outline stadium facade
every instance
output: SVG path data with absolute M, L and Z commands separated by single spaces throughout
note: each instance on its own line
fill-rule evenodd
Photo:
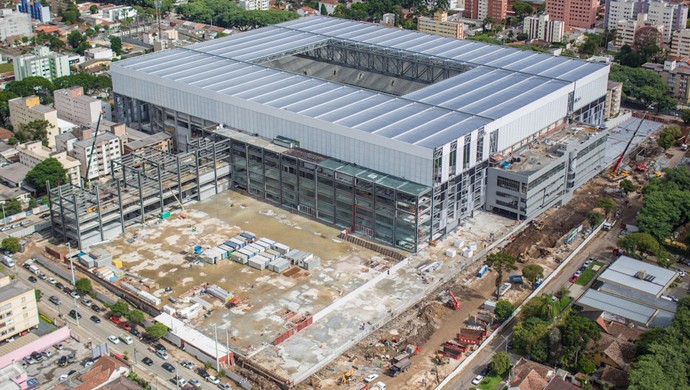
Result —
M 443 236 L 482 207 L 502 209 L 494 193 L 501 173 L 489 175 L 502 158 L 511 156 L 575 122 L 603 126 L 608 67 L 604 65 L 509 48 L 326 17 L 309 17 L 220 39 L 125 60 L 111 65 L 118 119 L 148 132 L 167 131 L 174 135 L 179 150 L 186 151 L 190 141 L 212 131 L 216 142 L 229 142 L 229 185 L 273 204 L 296 211 L 406 250 L 415 251 L 423 244 Z M 555 167 L 530 171 L 532 181 L 537 171 L 563 181 L 563 191 L 542 204 L 556 204 L 584 181 L 573 178 L 575 166 L 600 166 L 602 133 L 586 138 L 597 145 L 564 156 Z M 513 211 L 517 218 L 531 217 L 539 208 L 527 212 Z

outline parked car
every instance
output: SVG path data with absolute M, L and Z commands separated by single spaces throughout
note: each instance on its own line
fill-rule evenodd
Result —
M 141 332 L 139 331 L 134 327 L 132 327 L 129 331 L 129 333 L 133 335 L 138 338 L 139 337 L 141 336 Z
M 680 278 L 684 278 L 687 274 L 685 270 L 679 269 L 677 269 L 677 273 L 678 273 Z
M 81 298 L 80 294 L 75 291 L 71 291 L 70 294 L 70 296 L 77 300 Z
M 183 360 L 181 364 L 184 367 L 188 369 L 192 369 L 192 371 L 194 367 L 193 363 L 187 360 Z
M 82 318 L 81 314 L 77 312 L 73 309 L 69 311 L 68 315 L 74 319 L 80 319 Z
M 33 283 L 36 283 L 37 282 L 37 278 L 33 276 L 29 276 L 28 280 Z
M 156 353 L 156 355 L 165 360 L 167 360 L 168 359 L 168 355 L 167 351 L 163 350 L 157 350 Z
M 370 374 L 364 378 L 364 382 L 367 383 L 369 383 L 377 379 L 380 376 L 377 374 Z
M 90 316 L 90 320 L 95 323 L 97 324 L 101 322 L 101 319 L 95 315 L 91 315 L 93 316 Z
M 212 375 L 210 375 L 204 379 L 207 379 L 205 380 L 211 383 L 216 385 L 220 383 L 220 380 L 216 377 Z
M 57 280 L 51 277 L 46 280 L 51 284 L 56 284 L 57 282 Z
M 62 343 L 57 344 L 53 345 L 53 347 L 57 350 L 62 350 L 64 346 Z
M 478 375 L 476 376 L 475 376 L 471 383 L 474 385 L 479 385 L 482 381 L 484 378 L 484 376 L 482 375 Z
M 186 379 L 185 379 L 181 377 L 177 376 L 172 379 L 172 380 L 177 386 L 182 387 L 186 385 L 187 383 Z
M 52 295 L 54 296 L 50 296 L 48 300 L 52 303 L 56 305 L 60 305 L 61 303 L 60 299 L 56 296 Z
M 94 304 L 91 305 L 92 311 L 93 309 L 96 313 L 100 313 L 102 310 L 99 306 L 94 303 Z
M 90 367 L 94 364 L 94 360 L 90 359 L 88 359 L 84 361 L 83 365 L 85 368 L 89 368 Z
M 67 356 L 61 356 L 58 361 L 57 363 L 59 367 L 63 367 L 67 365 Z
M 68 361 L 69 363 L 73 363 L 75 360 L 75 354 L 74 352 L 69 355 L 68 356 Z
M 230 385 L 229 385 L 225 383 L 221 382 L 219 383 L 218 384 L 218 388 L 222 390 L 230 390 L 232 389 Z
M 62 283 L 58 282 L 55 285 L 56 288 L 60 290 L 63 290 L 64 289 L 64 285 Z
M 52 355 L 52 351 L 48 350 L 44 350 L 46 351 L 42 351 L 41 354 L 46 358 L 50 358 Z
M 120 339 L 117 336 L 111 335 L 109 337 L 108 335 L 108 340 L 112 342 L 114 344 L 118 344 L 120 343 Z
M 47 275 L 45 273 L 41 272 L 40 271 L 39 276 L 42 280 L 46 280 L 47 279 Z
M 196 388 L 200 388 L 201 386 L 201 382 L 198 380 L 194 378 L 191 378 L 188 383 Z
M 167 371 L 171 372 L 171 373 L 175 372 L 175 367 L 171 364 L 167 362 L 166 362 L 162 364 L 162 368 L 163 368 Z
M 569 282 L 571 283 L 575 283 L 577 281 L 578 277 L 577 277 L 573 275 L 573 277 L 572 275 L 570 279 L 569 277 Z
M 205 379 L 210 376 L 206 370 L 202 368 L 200 368 L 197 370 L 197 374 L 203 379 Z
M 153 360 L 148 357 L 144 357 L 142 360 L 142 361 L 145 365 L 150 366 L 154 364 Z

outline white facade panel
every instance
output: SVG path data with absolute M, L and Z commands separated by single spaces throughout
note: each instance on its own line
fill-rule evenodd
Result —
M 608 68 L 603 68 L 583 78 L 575 83 L 576 84 L 574 98 L 574 112 L 591 102 L 601 97 L 606 95 L 608 80 Z
M 442 182 L 444 182 L 448 180 L 450 171 L 450 144 L 447 144 L 443 146 L 442 151 L 442 167 L 441 178 Z

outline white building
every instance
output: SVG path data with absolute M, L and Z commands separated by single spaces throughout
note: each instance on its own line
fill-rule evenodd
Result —
M 81 177 L 87 180 L 97 180 L 110 174 L 111 170 L 111 161 L 120 158 L 122 154 L 122 146 L 120 138 L 116 135 L 107 131 L 99 130 L 95 140 L 94 137 L 95 130 L 91 127 L 82 127 L 73 130 L 72 132 L 62 134 L 56 137 L 57 146 L 57 150 L 65 152 L 79 161 Z
M 103 101 L 83 94 L 83 87 L 79 86 L 54 91 L 54 104 L 58 117 L 73 123 L 81 125 L 89 125 L 98 121 L 99 116 L 103 108 Z
M 636 18 L 637 14 L 638 0 L 608 0 L 606 7 L 605 25 L 609 31 L 617 29 L 618 22 L 622 20 L 632 20 Z
M 269 8 L 269 1 L 267 0 L 240 0 L 239 5 L 243 8 L 247 10 L 268 10 Z
M 130 6 L 113 6 L 111 7 L 107 7 L 101 8 L 100 17 L 103 21 L 115 22 L 129 18 L 133 18 L 137 16 L 137 10 Z
M 647 21 L 652 25 L 662 25 L 664 29 L 663 43 L 669 44 L 673 31 L 685 28 L 688 16 L 688 6 L 684 4 L 658 0 L 607 0 L 606 7 L 605 26 L 610 30 L 617 29 L 619 21 L 635 21 L 639 14 L 647 14 Z
M 625 45 L 633 46 L 634 43 L 635 33 L 639 28 L 646 26 L 651 26 L 657 28 L 663 37 L 665 34 L 664 26 L 660 24 L 655 24 L 648 20 L 648 14 L 638 14 L 635 20 L 622 20 L 618 22 L 617 29 L 617 33 L 614 46 L 621 47 Z
M 46 78 L 50 80 L 65 76 L 70 75 L 69 57 L 67 55 L 51 52 L 49 48 L 42 46 L 37 46 L 34 50 L 34 54 L 20 56 L 14 59 L 15 80 L 19 81 L 27 77 L 37 76 Z
M 48 146 L 52 148 L 55 144 L 55 137 L 59 132 L 57 121 L 57 111 L 51 107 L 45 106 L 40 104 L 40 99 L 36 96 L 30 96 L 26 97 L 21 97 L 9 100 L 8 105 L 10 113 L 10 121 L 14 129 L 18 129 L 22 124 L 26 124 L 30 122 L 39 120 L 48 122 L 47 135 Z
M 549 15 L 544 14 L 537 17 L 525 17 L 524 20 L 523 32 L 528 34 L 529 39 L 537 39 L 549 42 L 561 42 L 563 38 L 565 24 L 563 21 L 549 20 Z
M 326 7 L 325 8 L 327 15 L 332 15 L 335 11 L 336 7 L 340 4 L 337 0 L 320 0 L 318 4 L 319 4 L 319 9 L 317 10 L 320 15 L 322 7 Z
M 680 57 L 685 58 L 690 57 L 690 29 L 681 29 L 674 32 L 672 36 L 671 51 L 671 56 Z
M 113 56 L 113 53 L 112 49 L 104 47 L 94 47 L 84 51 L 84 56 L 86 61 L 97 60 L 112 60 Z
M 17 12 L 10 9 L 0 9 L 0 41 L 5 41 L 8 37 L 17 36 L 25 36 L 30 37 L 32 34 L 31 16 L 29 14 Z
M 67 177 L 70 183 L 79 187 L 81 181 L 80 178 L 80 169 L 81 163 L 77 160 L 67 155 L 66 151 L 61 151 L 55 152 L 48 148 L 42 145 L 40 141 L 36 141 L 19 145 L 16 148 L 19 153 L 19 162 L 27 167 L 32 168 L 48 158 L 54 158 L 58 160 L 67 171 Z

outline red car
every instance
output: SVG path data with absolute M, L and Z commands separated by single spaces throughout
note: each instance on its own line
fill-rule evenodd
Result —
M 110 321 L 117 325 L 118 325 L 122 322 L 118 316 L 113 315 L 113 316 L 110 317 Z
M 574 275 L 569 279 L 569 282 L 574 283 L 578 280 L 578 277 Z
M 131 326 L 126 322 L 122 321 L 117 325 L 127 331 L 129 331 L 131 328 Z

